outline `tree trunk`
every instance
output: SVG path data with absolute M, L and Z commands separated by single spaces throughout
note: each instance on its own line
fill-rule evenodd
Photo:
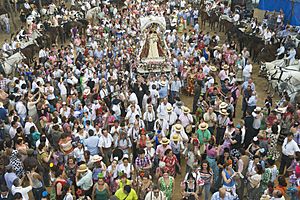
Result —
M 2 1 L 7 8 L 8 12 L 9 12 L 10 18 L 13 24 L 15 30 L 16 32 L 17 27 L 15 18 L 14 14 L 15 14 L 13 11 L 13 10 L 11 6 L 11 4 L 9 0 L 4 0 Z

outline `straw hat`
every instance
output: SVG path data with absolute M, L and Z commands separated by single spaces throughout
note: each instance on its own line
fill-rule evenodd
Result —
M 176 132 L 180 132 L 182 130 L 183 126 L 180 124 L 176 124 L 175 123 L 174 128 Z
M 208 124 L 204 122 L 203 122 L 199 124 L 198 128 L 202 131 L 206 130 L 208 128 Z
M 162 138 L 161 144 L 169 144 L 170 140 L 168 138 L 164 137 L 165 138 Z
M 190 109 L 188 107 L 184 106 L 182 109 L 184 114 L 186 114 L 190 113 Z
M 171 140 L 174 141 L 180 141 L 180 135 L 176 133 L 172 136 Z
M 166 110 L 168 111 L 166 112 L 172 112 L 173 111 L 173 107 L 171 106 L 167 106 Z
M 229 114 L 226 109 L 221 109 L 220 114 L 224 115 L 228 115 Z
M 223 66 L 222 67 L 224 70 L 229 69 L 229 66 L 226 64 Z
M 81 164 L 77 170 L 77 171 L 81 173 L 81 172 L 85 172 L 88 171 L 88 168 L 86 164 Z
M 229 105 L 225 102 L 221 102 L 220 106 L 219 104 L 219 109 L 226 109 L 228 106 Z
M 91 160 L 92 163 L 99 162 L 102 160 L 102 157 L 98 155 L 94 155 Z
M 261 107 L 256 107 L 254 110 L 254 112 L 261 112 L 262 108 L 261 110 Z
M 218 69 L 214 66 L 210 66 L 210 70 L 213 72 L 216 72 L 217 70 Z

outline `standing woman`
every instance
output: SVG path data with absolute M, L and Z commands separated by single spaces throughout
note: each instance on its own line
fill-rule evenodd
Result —
M 197 194 L 199 193 L 196 179 L 193 175 L 192 173 L 188 173 L 187 176 L 187 180 L 184 181 L 181 186 L 182 186 L 182 191 L 181 193 L 183 197 L 183 200 L 195 200 L 199 199 Z
M 167 149 L 165 152 L 165 156 L 162 159 L 162 161 L 166 163 L 165 169 L 167 169 L 171 176 L 175 177 L 176 175 L 176 166 L 178 166 L 180 172 L 180 168 L 181 169 L 178 161 L 176 156 L 173 153 L 171 149 Z
M 170 176 L 166 170 L 165 170 L 162 177 L 159 178 L 158 183 L 161 191 L 164 192 L 165 196 L 166 196 L 166 200 L 170 200 L 172 199 L 172 195 L 174 191 L 175 183 L 175 179 L 171 176 Z
M 40 101 L 40 96 L 41 98 L 40 92 L 37 92 L 37 93 L 33 95 L 30 93 L 28 93 L 28 100 L 27 104 L 28 112 L 28 116 L 32 118 L 33 122 L 36 124 L 38 124 L 39 120 L 39 116 L 37 110 L 36 104 Z M 35 101 L 36 96 L 37 98 Z
M 38 152 L 37 159 L 40 165 L 43 176 L 43 178 L 45 186 L 48 186 L 49 184 L 50 179 L 49 176 L 49 162 L 50 160 L 52 155 L 52 151 L 48 152 L 47 149 L 47 145 L 46 147 L 45 143 L 40 143 L 40 145 L 38 147 Z
M 203 160 L 200 169 L 200 176 L 203 181 L 204 181 L 204 185 L 202 186 L 200 194 L 203 190 L 204 189 L 205 196 L 205 200 L 208 200 L 209 198 L 210 188 L 212 184 L 213 180 L 213 172 L 210 168 L 209 164 L 207 160 Z
M 212 170 L 214 176 L 213 177 L 213 183 L 215 184 L 217 182 L 219 174 L 219 169 L 216 160 L 218 156 L 218 149 L 216 145 L 215 144 L 215 140 L 216 139 L 212 138 L 209 143 L 210 144 L 206 146 L 206 151 L 207 155 L 206 159 L 209 165 L 209 166 Z
M 139 184 L 138 187 L 138 191 L 137 189 L 139 199 L 145 199 L 146 196 L 148 192 L 150 192 L 152 189 L 153 183 L 151 179 L 151 176 L 147 173 L 145 173 L 144 176 L 141 177 L 141 179 L 138 184 Z
M 42 194 L 45 189 L 43 183 L 43 179 L 41 175 L 40 175 L 36 172 L 37 168 L 38 167 L 36 167 L 32 169 L 30 173 L 32 180 L 32 184 L 33 184 L 32 186 L 33 190 L 32 188 L 33 195 L 35 199 L 36 200 L 40 200 L 42 198 Z
M 226 190 L 231 190 L 234 195 L 236 195 L 236 188 L 234 179 L 233 179 L 236 174 L 237 173 L 233 170 L 232 165 L 232 160 L 228 160 L 225 165 L 225 167 L 223 171 L 222 170 L 223 186 Z
M 101 173 L 99 173 L 98 176 L 98 181 L 94 184 L 92 194 L 92 200 L 108 200 L 111 194 L 109 188 L 108 184 L 104 182 L 104 175 Z

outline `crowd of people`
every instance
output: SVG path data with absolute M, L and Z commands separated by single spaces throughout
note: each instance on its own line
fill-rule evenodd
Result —
M 289 194 L 292 199 L 299 199 L 300 193 L 300 105 L 291 103 L 288 95 L 284 94 L 279 102 L 274 103 L 269 95 L 264 102 L 259 102 L 256 90 L 255 77 L 249 51 L 245 48 L 239 51 L 234 41 L 221 42 L 218 33 L 204 32 L 198 21 L 199 9 L 185 4 L 163 3 L 159 6 L 154 2 L 127 1 L 127 7 L 120 9 L 113 5 L 100 5 L 101 11 L 97 19 L 82 32 L 73 26 L 69 45 L 62 46 L 54 45 L 49 49 L 42 46 L 37 59 L 34 63 L 20 63 L 17 70 L 18 76 L 10 77 L 0 74 L 0 184 L 0 199 L 18 199 L 29 200 L 31 195 L 35 200 L 57 199 L 62 200 L 81 199 L 106 200 L 110 199 L 133 200 L 210 199 L 214 200 L 223 199 L 285 199 Z M 137 72 L 137 59 L 140 41 L 139 17 L 148 15 L 169 16 L 177 23 L 164 37 L 171 53 L 172 70 L 168 73 L 151 73 L 144 75 Z M 66 12 L 66 6 L 51 5 L 52 14 Z M 31 25 L 43 18 L 29 21 L 30 33 L 37 27 Z M 192 106 L 180 98 L 189 99 L 188 95 L 192 95 L 193 99 Z M 38 16 L 40 9 L 27 7 Z M 228 12 L 229 7 L 224 6 Z

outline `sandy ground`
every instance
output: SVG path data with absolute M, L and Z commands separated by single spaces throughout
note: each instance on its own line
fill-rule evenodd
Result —
M 257 95 L 259 99 L 258 106 L 263 106 L 264 105 L 264 101 L 267 95 L 264 89 L 266 87 L 267 83 L 266 79 L 259 77 L 258 78 L 259 67 L 256 63 L 253 67 L 253 76 L 254 82 L 256 86 Z M 180 190 L 181 192 L 180 184 L 183 179 L 185 175 L 185 165 L 182 161 L 182 173 L 176 177 L 175 186 L 176 184 L 173 199 L 177 200 L 181 199 L 181 195 Z M 185 105 L 188 105 L 188 107 L 192 108 L 193 97 L 191 96 L 181 95 L 182 100 L 184 101 Z M 237 115 L 236 120 L 241 118 L 242 114 L 241 111 L 241 100 L 243 99 L 239 98 L 239 103 L 237 107 Z M 0 34 L 0 38 L 1 46 L 2 48 L 3 41 L 10 38 L 10 35 L 9 35 L 2 32 Z M 224 41 L 224 35 L 223 33 L 219 33 L 222 41 Z M 19 25 L 20 24 L 19 17 L 17 16 L 14 18 L 17 19 L 17 24 Z M 12 25 L 11 27 L 11 32 L 16 31 L 16 29 L 15 31 Z M 207 26 L 205 29 L 206 31 L 210 30 Z M 33 199 L 31 194 L 29 199 Z M 204 198 L 199 198 L 202 199 Z

